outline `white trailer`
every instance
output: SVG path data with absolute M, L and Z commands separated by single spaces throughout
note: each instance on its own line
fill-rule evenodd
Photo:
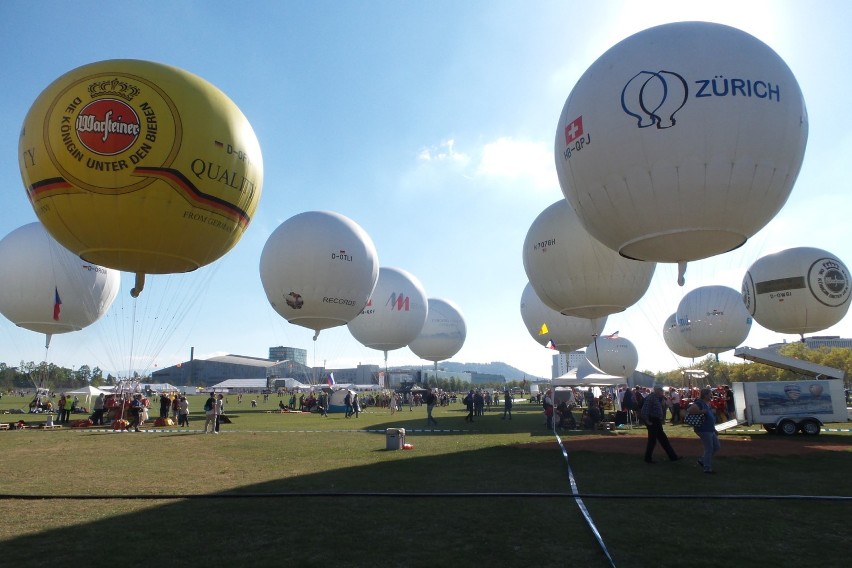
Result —
M 787 435 L 792 435 L 800 431 L 808 435 L 818 435 L 825 422 L 846 422 L 849 417 L 845 402 L 845 394 L 843 382 L 837 379 L 817 380 L 812 378 L 798 381 L 779 381 L 736 383 L 732 384 L 737 423 L 760 424 L 769 432 Z
M 805 378 L 796 381 L 736 382 L 732 384 L 737 423 L 760 424 L 769 432 L 790 435 L 800 432 L 809 435 L 818 435 L 825 422 L 844 422 L 849 420 L 844 385 L 845 371 L 823 366 L 780 355 L 772 351 L 745 347 L 735 350 L 735 356 L 799 373 Z

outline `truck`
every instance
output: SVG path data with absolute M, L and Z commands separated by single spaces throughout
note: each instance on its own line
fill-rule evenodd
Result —
M 799 431 L 806 435 L 818 435 L 826 422 L 844 422 L 849 420 L 844 383 L 845 371 L 783 356 L 771 350 L 742 347 L 735 350 L 735 356 L 761 363 L 793 371 L 803 376 L 802 380 L 732 383 L 737 424 L 762 424 L 767 432 L 793 436 Z

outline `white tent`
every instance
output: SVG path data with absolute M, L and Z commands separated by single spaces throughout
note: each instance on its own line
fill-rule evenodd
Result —
M 90 385 L 73 391 L 66 392 L 66 395 L 80 395 L 85 396 L 86 404 L 87 409 L 91 410 L 91 406 L 90 402 L 92 396 L 97 396 L 101 394 L 109 394 L 108 392 L 97 388 Z

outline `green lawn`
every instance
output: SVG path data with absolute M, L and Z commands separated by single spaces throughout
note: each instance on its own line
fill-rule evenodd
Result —
M 358 418 L 265 412 L 278 406 L 276 396 L 252 410 L 247 396 L 239 406 L 232 395 L 226 409 L 234 418 L 218 436 L 187 432 L 114 433 L 72 429 L 0 431 L 0 567 L 54 566 L 56 550 L 91 566 L 151 564 L 265 566 L 452 566 L 478 563 L 499 566 L 610 566 L 571 495 L 566 463 L 553 435 L 545 429 L 539 408 L 516 404 L 512 422 L 493 412 L 468 424 L 461 404 L 436 409 L 439 430 L 426 430 L 424 406 L 391 414 L 386 409 L 368 409 Z M 569 452 L 571 466 L 584 502 L 617 566 L 812 566 L 847 566 L 852 543 L 848 529 L 852 498 L 852 435 L 823 433 L 819 439 L 849 444 L 841 451 L 789 456 L 725 457 L 723 442 L 716 476 L 701 476 L 692 460 L 647 467 L 639 455 L 584 451 Z M 386 451 L 385 428 L 406 428 L 413 450 Z M 689 428 L 676 427 L 668 430 L 679 446 L 699 445 Z M 202 427 L 203 395 L 191 400 L 191 431 Z M 757 499 L 769 495 L 845 496 L 848 500 Z M 3 396 L 0 410 L 21 407 L 25 401 Z M 645 436 L 643 429 L 597 436 Z M 43 417 L 3 414 L 0 422 Z M 790 440 L 773 437 L 780 445 Z

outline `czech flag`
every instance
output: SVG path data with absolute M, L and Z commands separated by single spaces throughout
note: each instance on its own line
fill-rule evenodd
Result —
M 549 349 L 553 350 L 557 350 L 556 344 L 554 343 L 552 339 L 550 340 L 549 340 L 546 346 Z
M 327 378 L 327 383 L 329 386 L 333 386 L 335 383 L 333 373 L 329 373 L 328 377 Z
M 60 313 L 61 309 L 61 305 L 62 303 L 58 291 L 58 287 L 55 287 L 55 298 L 53 310 L 53 319 L 57 321 L 59 320 Z

